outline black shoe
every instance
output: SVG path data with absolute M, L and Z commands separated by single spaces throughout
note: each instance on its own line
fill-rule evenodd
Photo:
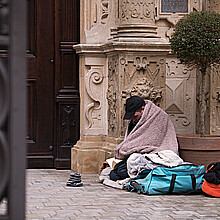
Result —
M 81 178 L 79 179 L 70 177 L 69 180 L 70 181 L 74 182 L 79 183 L 81 182 Z
M 79 173 L 71 173 L 70 176 L 71 177 L 81 178 L 81 174 Z
M 67 186 L 75 187 L 79 187 L 83 186 L 83 183 L 82 182 L 78 183 L 74 182 L 70 182 L 68 181 L 66 185 Z

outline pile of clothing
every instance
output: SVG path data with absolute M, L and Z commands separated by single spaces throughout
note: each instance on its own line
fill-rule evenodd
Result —
M 114 153 L 114 157 L 106 161 L 109 163 L 110 168 L 105 169 L 101 174 L 100 179 L 104 184 L 109 185 L 113 185 L 118 188 L 122 188 L 121 184 L 136 176 L 143 170 L 151 170 L 158 166 L 175 166 L 183 163 L 182 159 L 178 155 L 178 145 L 175 130 L 173 124 L 170 119 L 166 112 L 149 100 L 148 100 L 145 106 L 141 117 L 131 131 L 129 131 L 129 125 L 133 120 L 128 121 L 125 137 L 124 141 L 117 146 Z M 132 98 L 139 100 L 137 96 Z M 109 180 L 115 181 L 111 183 Z
M 116 188 L 125 189 L 129 191 L 135 191 L 139 193 L 150 195 L 167 194 L 185 194 L 202 192 L 201 188 L 204 180 L 205 169 L 205 165 L 198 166 L 185 162 L 176 154 L 170 150 L 164 150 L 159 152 L 150 154 L 144 154 L 134 153 L 129 157 L 127 161 L 121 161 L 116 164 L 113 168 L 109 167 L 103 170 L 100 176 L 100 180 L 106 185 L 111 186 Z
M 100 176 L 100 181 L 104 183 L 103 184 L 117 188 L 118 188 L 122 189 L 125 183 L 129 182 L 131 179 L 136 177 L 141 173 L 144 171 L 148 171 L 149 172 L 155 168 L 159 166 L 169 167 L 173 167 L 184 164 L 188 164 L 182 160 L 177 154 L 170 150 L 164 150 L 159 152 L 150 154 L 145 154 L 135 153 L 131 154 L 127 160 L 116 160 L 115 158 L 111 158 L 105 161 L 110 165 L 106 168 L 102 170 Z

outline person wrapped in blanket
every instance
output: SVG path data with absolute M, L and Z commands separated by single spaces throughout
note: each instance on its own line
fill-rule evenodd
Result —
M 122 160 L 115 165 L 113 170 L 111 170 L 110 175 L 110 179 L 115 181 L 136 175 L 141 169 L 145 169 L 149 168 L 152 169 L 159 165 L 146 157 L 149 153 L 151 157 L 155 154 L 156 160 L 161 160 L 161 156 L 158 155 L 158 152 L 164 152 L 167 156 L 164 157 L 163 160 L 169 160 L 177 155 L 178 158 L 178 145 L 175 130 L 173 124 L 170 119 L 166 112 L 149 100 L 145 100 L 138 96 L 132 96 L 126 100 L 124 120 L 128 120 L 124 141 L 119 144 L 115 149 L 114 156 L 117 160 Z M 133 171 L 131 170 L 135 167 L 132 165 L 137 163 L 138 163 L 138 168 Z M 146 166 L 146 160 L 148 161 Z

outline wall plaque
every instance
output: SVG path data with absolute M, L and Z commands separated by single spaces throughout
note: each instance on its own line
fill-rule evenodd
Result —
M 161 13 L 188 13 L 188 0 L 161 0 Z

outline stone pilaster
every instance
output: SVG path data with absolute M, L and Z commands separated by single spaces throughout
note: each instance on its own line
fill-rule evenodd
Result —
M 211 66 L 212 67 L 208 70 L 209 72 L 208 76 L 207 74 L 208 81 L 210 81 L 206 87 L 206 100 L 207 106 L 205 119 L 206 127 L 206 133 L 210 133 L 212 135 L 220 135 L 220 85 L 220 65 L 216 64 Z M 218 0 L 206 0 L 203 2 L 204 10 L 213 11 L 220 13 L 220 1 Z M 199 126 L 199 120 L 196 121 L 198 121 L 197 125 L 197 129 Z M 198 91 L 200 84 L 199 86 L 198 84 L 197 89 Z M 198 108 L 199 110 L 199 105 Z
M 212 65 L 210 72 L 211 72 L 210 77 L 210 82 L 211 80 L 210 87 L 210 134 L 218 136 L 220 135 L 220 64 L 214 64 L 216 65 Z

